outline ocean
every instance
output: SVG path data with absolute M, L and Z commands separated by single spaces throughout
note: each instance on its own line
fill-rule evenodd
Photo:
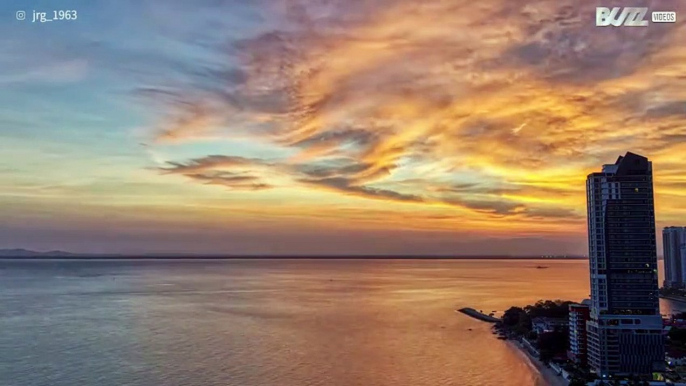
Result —
M 588 296 L 588 264 L 584 261 L 482 260 L 318 260 L 132 261 L 20 261 L 0 260 L 0 386 L 68 386 L 85 385 L 108 386 L 272 386 L 394 386 L 401 385 L 424 386 L 544 385 L 542 379 L 520 352 L 491 334 L 489 325 L 453 311 L 458 308 L 471 307 L 488 312 L 529 304 L 541 299 L 580 300 Z M 686 309 L 683 305 L 662 301 L 662 313 Z

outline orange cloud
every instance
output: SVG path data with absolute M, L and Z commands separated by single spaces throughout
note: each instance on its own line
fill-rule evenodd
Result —
M 345 0 L 320 3 L 304 0 L 275 4 L 271 11 L 283 19 L 283 27 L 234 44 L 243 77 L 239 80 L 218 77 L 215 81 L 231 83 L 232 95 L 214 95 L 211 102 L 227 108 L 204 108 L 202 100 L 172 109 L 171 116 L 155 139 L 180 142 L 210 133 L 215 137 L 233 138 L 245 126 L 263 128 L 250 136 L 251 140 L 294 151 L 296 156 L 274 161 L 259 161 L 248 175 L 231 155 L 176 163 L 167 172 L 181 173 L 199 182 L 239 186 L 248 181 L 264 188 L 283 189 L 270 181 L 270 176 L 281 175 L 289 186 L 411 206 L 428 213 L 437 206 L 457 210 L 474 224 L 487 221 L 490 227 L 542 231 L 561 221 L 583 227 L 585 175 L 629 150 L 642 153 L 655 161 L 657 196 L 674 198 L 657 217 L 669 220 L 686 204 L 686 187 L 678 176 L 686 160 L 686 77 L 686 46 L 678 40 L 686 30 L 684 23 L 633 29 L 598 29 L 592 25 L 594 4 L 569 0 L 528 2 L 497 0 L 477 2 L 442 0 L 421 2 L 387 0 L 353 7 Z M 674 1 L 652 1 L 650 5 L 685 11 L 685 4 Z M 206 94 L 192 89 L 179 92 L 185 95 Z M 235 174 L 206 174 L 224 168 Z M 338 203 L 331 198 L 331 212 Z

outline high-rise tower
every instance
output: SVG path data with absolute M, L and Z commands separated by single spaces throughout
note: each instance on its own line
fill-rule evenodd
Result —
M 682 253 L 682 249 L 686 244 L 686 228 L 682 227 L 665 227 L 662 232 L 663 242 L 664 260 L 665 278 L 664 283 L 665 287 L 678 288 L 683 288 L 686 277 L 686 257 Z
M 597 374 L 604 378 L 616 375 L 647 374 L 664 367 L 664 346 L 659 303 L 655 223 L 652 171 L 652 164 L 647 158 L 628 152 L 611 165 L 604 165 L 601 172 L 592 173 L 587 178 L 587 197 L 591 295 L 591 314 L 588 324 L 588 360 L 591 367 Z

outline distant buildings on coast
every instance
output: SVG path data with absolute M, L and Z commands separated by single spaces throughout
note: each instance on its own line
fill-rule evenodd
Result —
M 665 277 L 663 285 L 667 288 L 672 288 L 681 289 L 685 287 L 686 271 L 686 227 L 667 227 L 662 230 L 663 243 L 664 263 Z
M 663 320 L 659 304 L 660 295 L 655 220 L 652 163 L 645 157 L 630 152 L 619 157 L 614 164 L 603 165 L 601 171 L 589 174 L 586 181 L 590 284 L 591 298 L 579 303 L 544 301 L 524 308 L 514 307 L 507 310 L 502 319 L 499 339 L 513 337 L 521 342 L 524 349 L 545 361 L 560 375 L 576 384 L 640 384 L 633 382 L 652 380 L 651 385 L 675 384 L 674 380 L 686 379 L 686 313 L 680 313 Z M 663 230 L 666 285 L 678 289 L 665 292 L 677 293 L 686 299 L 686 228 L 668 227 Z M 562 331 L 565 345 L 560 351 L 559 338 Z M 669 352 L 669 371 L 666 360 L 666 347 Z M 559 305 L 564 305 L 565 312 L 560 312 Z M 684 369 L 677 367 L 681 363 Z
M 635 375 L 649 375 L 654 372 L 664 370 L 665 358 L 663 327 L 659 304 L 652 164 L 646 157 L 628 152 L 613 164 L 603 166 L 601 171 L 587 176 L 587 198 L 591 299 L 585 337 L 578 320 L 584 317 L 580 308 L 569 314 L 575 318 L 577 334 L 572 337 L 572 347 L 588 347 L 585 354 L 581 348 L 577 354 L 581 358 L 587 357 L 588 365 L 601 378 Z

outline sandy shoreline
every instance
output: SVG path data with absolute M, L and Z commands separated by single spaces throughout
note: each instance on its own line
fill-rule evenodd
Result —
M 539 376 L 534 385 L 537 386 L 568 386 L 568 382 L 563 377 L 558 375 L 550 368 L 546 366 L 540 361 L 532 356 L 527 350 L 523 348 L 519 342 L 509 340 L 505 342 L 524 359 L 531 368 L 535 369 Z

